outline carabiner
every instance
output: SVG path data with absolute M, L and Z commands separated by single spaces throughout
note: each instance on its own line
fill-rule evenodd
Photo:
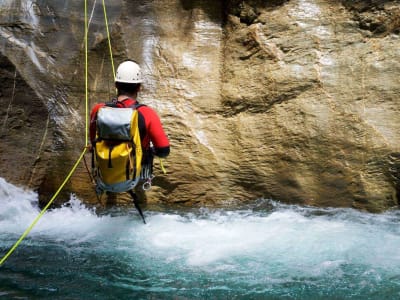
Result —
M 142 188 L 145 192 L 146 191 L 150 189 L 152 185 L 151 182 L 152 181 L 147 181 L 143 183 Z
M 149 190 L 152 186 L 152 180 L 155 176 L 153 175 L 147 179 L 148 180 L 144 182 L 142 186 L 142 189 L 145 191 Z

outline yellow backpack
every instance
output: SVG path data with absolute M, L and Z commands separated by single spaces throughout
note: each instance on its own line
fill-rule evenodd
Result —
M 137 106 L 125 108 L 106 106 L 99 108 L 97 115 L 96 141 L 93 156 L 93 173 L 96 183 L 96 190 L 99 195 L 105 191 L 117 193 L 131 191 L 138 183 L 140 179 L 142 156 L 143 156 L 138 123 L 139 116 Z

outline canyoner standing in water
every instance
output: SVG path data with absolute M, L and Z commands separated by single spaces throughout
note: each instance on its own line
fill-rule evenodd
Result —
M 105 192 L 111 197 L 117 193 L 129 192 L 137 209 L 145 222 L 143 215 L 139 206 L 136 192 L 146 190 L 151 186 L 153 161 L 154 154 L 162 159 L 170 154 L 170 144 L 159 117 L 153 109 L 138 102 L 137 97 L 143 81 L 140 67 L 134 60 L 126 60 L 118 66 L 115 78 L 115 86 L 117 90 L 117 97 L 110 102 L 96 104 L 93 108 L 90 115 L 90 138 L 91 144 L 93 177 L 96 184 L 96 192 L 101 195 Z

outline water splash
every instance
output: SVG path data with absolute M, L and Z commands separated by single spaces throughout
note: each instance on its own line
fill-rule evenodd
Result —
M 15 254 L 10 257 L 0 275 L 0 290 L 11 294 L 29 290 L 26 286 L 35 285 L 26 295 L 85 298 L 98 296 L 100 300 L 111 297 L 128 298 L 161 298 L 186 297 L 191 299 L 220 298 L 252 299 L 270 297 L 281 297 L 301 299 L 318 299 L 322 297 L 346 299 L 372 299 L 395 298 L 400 295 L 400 228 L 400 212 L 394 211 L 378 215 L 359 212 L 351 209 L 318 208 L 284 205 L 273 201 L 260 200 L 249 206 L 234 210 L 213 209 L 150 211 L 145 212 L 148 225 L 143 225 L 134 209 L 116 209 L 103 214 L 83 205 L 80 200 L 73 196 L 67 206 L 47 212 Z M 13 186 L 0 179 L 0 251 L 5 251 L 38 213 L 36 194 Z

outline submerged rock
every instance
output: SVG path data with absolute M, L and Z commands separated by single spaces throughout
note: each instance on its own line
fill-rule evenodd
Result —
M 129 57 L 141 62 L 146 80 L 139 100 L 157 109 L 171 140 L 172 153 L 165 163 L 169 174 L 162 176 L 156 160 L 156 186 L 148 196 L 148 201 L 186 202 L 190 204 L 216 204 L 228 201 L 242 201 L 265 197 L 287 202 L 324 206 L 343 206 L 378 211 L 397 205 L 399 193 L 400 139 L 399 29 L 400 3 L 396 1 L 330 1 L 326 0 L 236 1 L 130 1 L 118 0 L 106 5 L 115 65 Z M 85 142 L 84 11 L 82 1 L 3 1 L 0 5 L 0 77 L 2 81 L 0 119 L 2 126 L 0 148 L 2 178 L 39 190 L 43 202 L 47 201 L 63 180 L 83 149 Z M 102 6 L 100 1 L 90 1 L 88 6 L 89 20 L 89 106 L 113 97 L 113 78 Z M 87 202 L 97 202 L 85 168 L 82 163 L 65 188 L 64 193 L 74 192 Z

